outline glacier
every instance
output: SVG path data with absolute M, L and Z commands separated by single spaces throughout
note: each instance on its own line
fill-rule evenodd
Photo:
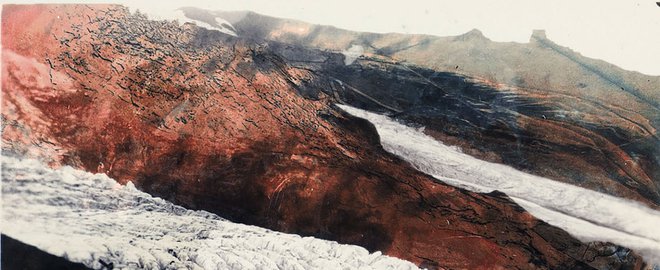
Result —
M 463 153 L 456 147 L 446 145 L 425 134 L 422 130 L 410 127 L 385 116 L 345 105 L 336 105 L 353 116 L 368 120 L 375 126 L 380 136 L 382 146 L 385 150 L 402 158 L 418 169 L 447 184 L 477 192 L 490 192 L 496 190 L 503 192 L 536 217 L 562 229 L 584 242 L 597 241 L 609 242 L 630 248 L 642 256 L 649 263 L 660 266 L 660 211 L 653 210 L 639 203 L 608 195 L 576 186 L 529 174 L 505 165 L 484 161 Z
M 64 257 L 73 262 L 78 262 L 95 269 L 102 269 L 102 263 L 111 263 L 118 269 L 335 269 L 393 269 L 406 270 L 419 269 L 413 263 L 384 255 L 379 252 L 371 253 L 359 246 L 339 244 L 337 242 L 277 232 L 258 227 L 234 223 L 208 212 L 189 210 L 137 190 L 133 184 L 121 185 L 104 174 L 93 174 L 66 166 L 53 170 L 35 159 L 22 159 L 4 156 L 2 160 L 2 233 L 17 240 L 37 247 L 51 254 Z

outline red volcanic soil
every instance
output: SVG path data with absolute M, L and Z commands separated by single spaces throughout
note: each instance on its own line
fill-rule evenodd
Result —
M 518 268 L 578 269 L 617 262 L 633 268 L 643 267 L 641 260 L 631 255 L 619 262 L 601 249 L 581 243 L 564 232 L 534 218 L 501 194 L 478 194 L 447 186 L 419 172 L 381 148 L 376 130 L 369 123 L 349 116 L 331 105 L 329 98 L 307 99 L 299 94 L 299 86 L 317 75 L 306 69 L 292 67 L 262 44 L 199 28 L 193 25 L 150 21 L 119 6 L 55 5 L 4 5 L 2 17 L 2 83 L 3 153 L 47 159 L 54 166 L 68 164 L 93 172 L 105 173 L 123 183 L 132 180 L 139 189 L 190 208 L 208 210 L 235 221 L 360 245 L 411 261 L 430 268 L 469 269 Z

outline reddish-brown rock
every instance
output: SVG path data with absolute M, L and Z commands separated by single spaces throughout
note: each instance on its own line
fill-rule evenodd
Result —
M 589 261 L 581 256 L 600 252 L 576 240 L 564 232 L 534 218 L 501 194 L 478 194 L 443 185 L 381 149 L 377 133 L 368 122 L 350 117 L 331 105 L 329 98 L 321 94 L 316 101 L 299 95 L 298 85 L 317 76 L 309 70 L 290 66 L 267 46 L 189 25 L 179 26 L 175 23 L 149 21 L 118 6 L 56 5 L 4 5 L 2 17 L 2 85 L 3 153 L 48 159 L 54 166 L 66 164 L 106 174 L 122 182 L 132 181 L 142 190 L 190 208 L 212 211 L 235 221 L 360 245 L 415 262 L 426 267 L 459 269 L 528 268 L 578 269 L 613 259 L 606 254 L 593 256 Z M 643 263 L 632 254 L 624 262 L 639 269 Z

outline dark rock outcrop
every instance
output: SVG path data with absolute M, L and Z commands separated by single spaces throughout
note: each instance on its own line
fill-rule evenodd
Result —
M 45 269 L 68 270 L 86 270 L 90 269 L 83 264 L 70 262 L 65 258 L 56 256 L 43 251 L 33 246 L 24 243 L 2 234 L 0 243 L 1 249 L 1 268 L 7 270 L 40 270 Z

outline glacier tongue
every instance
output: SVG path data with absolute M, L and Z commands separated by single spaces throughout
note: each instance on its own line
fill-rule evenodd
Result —
M 358 246 L 340 244 L 330 241 L 271 231 L 263 228 L 233 223 L 205 211 L 192 211 L 139 191 L 131 184 L 123 186 L 102 174 L 93 174 L 67 167 L 53 170 L 36 160 L 21 160 L 9 157 L 2 157 L 2 233 L 55 255 L 63 256 L 74 262 L 80 262 L 92 268 L 101 269 L 101 262 L 113 263 L 115 268 L 186 269 L 418 269 L 413 263 L 382 255 L 378 252 L 370 254 L 366 249 Z
M 465 154 L 455 147 L 447 146 L 418 130 L 399 123 L 385 116 L 344 105 L 337 106 L 354 116 L 366 119 L 375 125 L 385 150 L 398 156 L 409 162 L 418 169 L 448 184 L 478 192 L 502 191 L 527 210 L 538 218 L 563 229 L 582 241 L 598 241 L 609 242 L 630 248 L 642 255 L 647 262 L 660 266 L 660 213 L 638 203 L 522 172 L 505 165 L 487 162 Z

